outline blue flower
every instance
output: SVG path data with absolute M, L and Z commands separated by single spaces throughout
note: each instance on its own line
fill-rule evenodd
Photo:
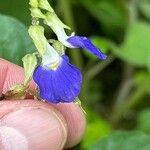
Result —
M 53 47 L 48 44 L 47 45 L 47 49 L 46 53 L 42 57 L 42 61 L 41 65 L 37 66 L 33 74 L 33 78 L 36 84 L 38 85 L 40 97 L 44 100 L 48 102 L 54 103 L 65 102 L 73 102 L 80 92 L 82 81 L 82 75 L 79 69 L 73 65 L 69 63 L 69 58 L 65 55 L 61 56 L 57 53 Z M 94 46 L 89 39 L 85 37 L 75 36 L 71 36 L 65 41 L 67 42 L 73 47 L 81 47 L 87 50 L 96 56 L 101 59 L 106 59 L 106 55 L 102 53 L 99 49 Z
M 78 95 L 79 95 L 82 81 L 82 76 L 80 70 L 74 66 L 69 63 L 69 59 L 66 55 L 62 55 L 64 56 L 60 57 L 60 61 L 56 69 L 50 68 L 51 67 L 44 65 L 46 66 L 39 65 L 35 70 L 33 76 L 34 81 L 36 82 L 39 88 L 40 96 L 43 99 L 49 102 L 55 103 L 64 102 L 73 102 Z

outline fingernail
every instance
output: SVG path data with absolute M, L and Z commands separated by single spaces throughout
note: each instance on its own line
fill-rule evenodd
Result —
M 36 107 L 24 107 L 22 108 L 9 113 L 1 118 L 0 121 L 0 149 L 2 146 L 2 149 L 7 150 L 37 150 L 42 150 L 40 149 L 47 150 L 51 150 L 49 149 L 56 150 L 60 150 L 64 145 L 66 141 L 67 135 L 67 131 L 65 122 L 61 115 L 53 110 Z

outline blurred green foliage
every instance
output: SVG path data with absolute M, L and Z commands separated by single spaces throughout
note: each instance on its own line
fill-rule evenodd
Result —
M 150 35 L 150 24 L 145 22 L 142 22 L 138 21 L 140 22 L 135 22 L 135 23 L 130 25 L 127 30 L 124 41 L 119 47 L 113 47 L 113 52 L 120 58 L 127 61 L 128 62 L 132 64 L 141 66 L 150 67 L 150 41 L 149 43 Z M 145 37 L 147 38 L 144 38 Z
M 27 0 L 19 1 L 21 0 L 1 0 L 0 3 L 0 13 L 3 14 L 13 16 L 17 18 L 21 21 L 25 23 L 23 24 L 29 25 L 30 23 L 31 18 L 30 17 L 29 5 Z
M 150 134 L 150 118 L 149 120 L 150 116 L 150 109 L 146 109 L 142 111 L 141 111 L 138 116 L 137 123 L 137 129 L 138 129 L 145 132 L 146 133 Z
M 4 58 L 15 63 L 20 65 L 22 64 L 22 60 L 21 59 L 25 54 L 30 53 L 35 49 L 35 48 L 31 39 L 28 34 L 27 29 L 22 23 L 15 19 L 11 17 L 3 15 L 0 15 L 0 46 L 0 57 Z
M 134 131 L 130 132 L 121 131 L 117 131 L 117 132 L 112 133 L 109 137 L 103 140 L 99 143 L 95 145 L 90 149 L 93 150 L 97 150 L 99 147 L 99 150 L 149 150 L 150 148 L 150 136 L 147 135 L 141 132 Z
M 113 34 L 118 30 L 120 30 L 124 28 L 127 22 L 127 18 L 128 14 L 126 7 L 126 5 L 124 5 L 123 1 L 115 0 L 80 0 L 84 5 L 96 19 L 100 22 L 103 27 L 103 29 L 107 31 L 108 34 Z
M 149 10 L 150 4 L 150 0 L 140 0 L 139 3 L 140 1 L 139 7 L 142 14 L 149 19 L 150 19 L 150 8 Z
M 87 119 L 87 127 L 86 132 L 83 139 L 82 144 L 84 149 L 88 149 L 90 147 L 94 144 L 98 142 L 101 139 L 105 137 L 112 132 L 110 131 L 112 130 L 110 125 L 108 121 L 105 120 L 94 112 L 95 111 L 87 110 L 86 113 L 88 114 Z
M 78 0 L 61 0 L 55 1 L 50 1 L 57 13 L 64 22 L 75 29 L 76 34 L 81 34 L 89 36 L 95 45 L 108 55 L 108 59 L 101 61 L 85 52 L 77 50 L 72 51 L 73 55 L 71 55 L 72 61 L 80 67 L 84 75 L 84 80 L 81 95 L 82 101 L 87 111 L 87 129 L 84 137 L 79 146 L 73 149 L 98 150 L 150 150 L 150 121 L 149 123 L 150 112 L 149 108 L 150 104 L 150 38 L 150 0 Z M 35 50 L 35 48 L 27 32 L 27 29 L 30 24 L 30 15 L 28 1 L 12 0 L 0 0 L 0 57 L 7 59 L 17 64 L 22 65 L 21 60 L 24 55 Z M 124 131 L 113 131 L 114 129 L 133 130 L 140 130 L 143 132 L 135 131 L 126 132 Z M 49 38 L 54 38 L 50 31 L 46 30 L 45 35 Z

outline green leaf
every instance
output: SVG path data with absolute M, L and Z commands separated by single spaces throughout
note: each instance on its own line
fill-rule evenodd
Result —
M 139 66 L 150 67 L 150 40 L 149 42 L 150 36 L 150 24 L 149 24 L 145 22 L 137 22 L 133 24 L 129 27 L 129 28 L 125 37 L 125 39 L 121 46 L 117 47 L 117 46 L 112 47 L 112 49 L 115 55 L 131 64 Z
M 31 21 L 30 17 L 29 4 L 29 0 L 0 0 L 0 13 L 10 16 L 13 16 L 26 24 L 28 24 L 29 25 Z
M 150 19 L 150 0 L 140 0 L 139 3 L 139 7 L 143 15 L 149 19 Z
M 108 122 L 101 117 L 97 115 L 94 111 L 87 110 L 86 113 L 87 111 L 87 127 L 86 132 L 84 136 L 83 140 L 81 144 L 82 144 L 83 149 L 87 149 L 97 142 L 98 142 L 100 138 L 101 139 L 105 137 L 109 134 L 110 134 L 111 130 L 111 128 Z
M 83 4 L 96 19 L 98 19 L 103 26 L 103 27 L 108 33 L 113 32 L 114 32 L 115 34 L 116 30 L 124 28 L 127 23 L 127 10 L 124 4 L 121 2 L 117 0 L 81 0 L 81 4 L 82 2 Z
M 134 80 L 133 79 L 134 83 L 137 87 L 141 87 L 143 84 L 143 82 L 148 82 L 146 83 L 150 85 L 150 73 L 147 71 L 138 71 L 136 72 L 135 73 L 133 78 Z M 147 93 L 150 94 L 150 87 L 147 88 Z
M 21 60 L 24 55 L 30 52 L 30 53 L 34 51 L 32 50 L 35 50 L 35 48 L 31 39 L 28 34 L 27 29 L 22 23 L 15 19 L 11 17 L 3 15 L 0 15 L 0 35 L 1 33 L 0 40 L 0 57 L 1 57 L 8 60 L 12 62 L 20 65 L 22 64 L 22 60 Z
M 149 120 L 150 116 L 150 109 L 145 109 L 147 110 L 143 110 L 142 113 L 141 111 L 137 119 L 137 129 L 138 129 L 145 132 L 145 133 L 149 133 L 150 135 L 150 118 Z
M 147 135 L 141 132 L 137 131 L 128 132 L 124 131 L 117 131 L 115 132 L 106 138 L 107 139 L 102 140 L 98 143 L 92 147 L 91 148 L 90 150 L 150 150 L 150 136 Z

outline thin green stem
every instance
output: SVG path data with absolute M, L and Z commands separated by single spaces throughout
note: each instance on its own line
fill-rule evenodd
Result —
M 117 123 L 123 115 L 127 112 L 128 112 L 128 110 L 136 106 L 142 99 L 143 95 L 145 95 L 145 92 L 146 94 L 148 87 L 149 89 L 150 79 L 146 79 L 143 83 L 143 84 L 138 87 L 131 95 L 128 99 L 128 100 L 123 103 L 125 104 L 122 104 L 120 108 L 113 113 L 112 117 L 112 121 L 115 123 Z
M 113 62 L 115 58 L 113 56 L 109 56 L 106 60 L 101 62 L 96 65 L 91 67 L 91 68 L 86 71 L 88 72 L 85 72 L 84 77 L 84 81 L 86 81 L 82 83 L 84 83 L 82 87 L 82 90 L 80 95 L 81 99 L 87 99 L 89 98 L 85 96 L 89 95 L 87 94 L 91 80 L 97 75 L 104 70 L 107 66 Z
M 133 71 L 134 71 L 133 67 L 128 64 L 124 64 L 123 73 L 123 74 L 122 78 L 123 80 L 120 85 L 117 92 L 116 96 L 115 100 L 116 99 L 114 106 L 114 110 L 118 110 L 123 104 L 130 92 L 132 87 L 133 87 Z
M 64 20 L 66 24 L 70 26 L 74 31 L 75 29 L 75 24 L 73 19 L 73 15 L 71 5 L 71 1 L 69 0 L 60 0 L 60 5 L 63 9 Z M 72 50 L 70 54 L 74 64 L 78 66 L 80 68 L 82 68 L 82 62 L 83 64 L 81 54 L 79 50 L 77 49 L 73 49 L 75 50 Z
M 135 0 L 130 0 L 129 3 L 129 24 L 131 24 L 135 22 L 137 20 L 138 16 L 137 7 L 137 2 L 139 1 Z
M 93 78 L 102 71 L 110 64 L 116 59 L 112 56 L 109 56 L 106 60 L 98 63 L 94 66 L 92 67 L 88 70 L 87 71 L 85 74 L 86 81 L 87 80 L 91 80 Z

